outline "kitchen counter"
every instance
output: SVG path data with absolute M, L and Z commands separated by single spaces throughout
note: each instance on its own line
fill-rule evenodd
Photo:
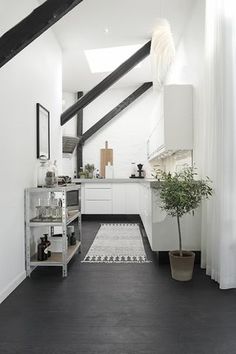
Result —
M 152 178 L 116 178 L 108 179 L 104 178 L 102 179 L 96 178 L 90 179 L 76 178 L 71 181 L 74 183 L 80 184 L 87 183 L 110 183 L 149 183 L 151 184 L 157 182 L 157 180 Z

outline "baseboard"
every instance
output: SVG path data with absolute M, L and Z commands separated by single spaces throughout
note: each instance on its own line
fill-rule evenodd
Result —
M 124 222 L 141 223 L 141 219 L 139 215 L 137 214 L 83 214 L 82 217 L 82 221 L 90 221 L 109 222 Z
M 16 288 L 26 277 L 26 273 L 25 271 L 20 274 L 8 284 L 6 288 L 0 293 L 0 303 L 2 303 Z
M 155 252 L 157 255 L 158 260 L 159 264 L 169 264 L 169 256 L 168 251 L 158 251 L 160 252 Z M 200 264 L 201 260 L 201 251 L 193 251 L 195 254 L 195 264 Z

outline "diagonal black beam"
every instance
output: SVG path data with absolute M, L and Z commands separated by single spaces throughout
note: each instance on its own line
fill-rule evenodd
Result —
M 131 94 L 124 100 L 108 113 L 102 118 L 83 134 L 81 140 L 80 139 L 80 144 L 82 144 L 100 129 L 106 124 L 110 121 L 122 111 L 125 109 L 139 97 L 150 88 L 153 84 L 152 82 L 147 82 L 143 84 L 136 90 Z
M 15 26 L 4 34 L 0 39 L 0 68 L 5 64 L 17 54 L 49 28 L 81 2 L 82 0 L 46 0 L 42 5 L 38 7 L 31 13 L 25 18 Z
M 81 109 L 85 107 L 111 86 L 140 62 L 141 61 L 150 54 L 151 41 L 149 41 L 128 59 L 123 63 L 96 86 L 88 92 L 79 100 L 65 111 L 61 114 L 61 125 L 63 125 L 68 121 Z
M 83 144 L 78 144 L 77 147 L 77 159 L 76 157 L 77 163 L 77 176 L 79 179 L 79 174 L 80 170 L 83 166 Z M 77 115 L 77 137 L 81 137 L 83 133 L 83 110 L 80 110 Z M 79 99 L 83 96 L 83 92 L 82 91 L 78 91 L 80 92 L 77 92 L 77 99 Z

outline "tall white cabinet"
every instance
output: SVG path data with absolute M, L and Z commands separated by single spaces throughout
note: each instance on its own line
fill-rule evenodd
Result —
M 193 148 L 193 89 L 191 85 L 165 85 L 161 93 L 161 102 L 156 124 L 147 141 L 147 153 L 149 161 L 157 157 L 161 158 L 169 156 L 180 150 L 192 150 Z

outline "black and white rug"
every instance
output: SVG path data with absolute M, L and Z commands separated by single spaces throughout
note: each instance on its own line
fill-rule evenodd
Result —
M 138 224 L 102 224 L 87 254 L 82 262 L 93 263 L 148 263 L 151 261 L 148 261 L 143 244 L 141 232 Z

